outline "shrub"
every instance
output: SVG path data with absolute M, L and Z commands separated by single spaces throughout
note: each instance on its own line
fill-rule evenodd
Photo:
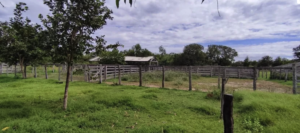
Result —
M 246 117 L 243 122 L 243 127 L 244 125 L 245 132 L 250 133 L 259 133 L 263 131 L 263 127 L 260 123 L 260 122 L 258 118 L 251 119 L 250 117 Z

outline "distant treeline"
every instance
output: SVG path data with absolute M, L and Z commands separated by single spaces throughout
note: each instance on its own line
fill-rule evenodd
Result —
M 124 56 L 136 56 L 140 57 L 153 56 L 157 59 L 160 65 L 207 65 L 233 66 L 260 66 L 264 67 L 269 66 L 278 66 L 286 64 L 293 62 L 293 60 L 289 60 L 286 58 L 277 57 L 275 60 L 270 56 L 267 55 L 262 57 L 260 60 L 252 60 L 248 57 L 245 58 L 244 61 L 235 61 L 234 58 L 238 56 L 238 52 L 234 49 L 230 47 L 221 45 L 209 45 L 207 50 L 205 51 L 203 46 L 199 44 L 194 43 L 185 46 L 182 53 L 167 53 L 166 49 L 162 46 L 159 47 L 159 53 L 153 53 L 146 48 L 142 48 L 140 44 L 135 44 L 132 48 L 128 50 L 120 51 L 116 48 L 111 51 L 103 51 L 99 54 L 94 53 L 87 55 L 85 61 L 94 56 L 100 55 L 101 59 L 100 63 L 107 64 L 125 64 L 124 60 Z

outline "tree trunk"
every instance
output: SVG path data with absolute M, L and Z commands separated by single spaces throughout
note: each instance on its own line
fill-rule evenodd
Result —
M 25 75 L 23 68 L 24 64 L 23 65 L 24 61 L 24 57 L 23 60 L 21 57 L 20 60 L 19 64 L 20 62 L 20 64 L 22 75 L 23 78 L 26 78 Z
M 64 110 L 67 110 L 67 106 L 68 92 L 69 83 L 70 71 L 70 67 L 71 67 L 70 63 L 68 63 L 67 68 L 66 84 L 65 87 L 64 99 L 64 103 L 63 107 L 64 105 Z

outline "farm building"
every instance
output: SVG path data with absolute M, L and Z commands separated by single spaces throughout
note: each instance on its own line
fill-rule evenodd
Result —
M 125 60 L 126 64 L 135 65 L 154 65 L 158 66 L 159 65 L 157 60 L 156 60 L 154 56 L 143 57 L 129 56 L 125 56 Z M 92 58 L 88 61 L 93 62 L 99 62 L 101 59 L 102 58 L 97 56 Z

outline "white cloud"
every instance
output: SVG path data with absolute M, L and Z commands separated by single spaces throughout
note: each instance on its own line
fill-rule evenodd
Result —
M 111 0 L 107 0 L 107 6 L 114 11 L 114 20 L 110 21 L 102 30 L 96 32 L 96 35 L 106 35 L 105 39 L 110 43 L 114 43 L 118 41 L 126 46 L 122 49 L 128 49 L 134 44 L 138 43 L 154 52 L 158 52 L 158 48 L 161 44 L 166 48 L 168 52 L 181 52 L 184 46 L 190 43 L 200 43 L 219 42 L 231 40 L 260 39 L 285 39 L 292 37 L 300 40 L 300 13 L 300 5 L 297 5 L 295 1 L 285 0 L 219 0 L 219 9 L 222 17 L 218 16 L 216 1 L 212 1 L 206 0 L 202 5 L 200 0 L 137 0 L 131 8 L 129 4 L 120 3 L 120 8 L 116 9 L 115 1 Z M 285 56 L 291 58 L 290 54 L 286 54 L 287 50 L 291 53 L 291 48 L 297 44 L 284 42 L 278 42 L 276 43 L 264 43 L 249 45 L 237 45 L 231 46 L 239 52 L 239 59 L 243 58 L 247 55 L 254 58 L 260 58 L 264 53 L 268 53 L 273 56 Z M 30 9 L 26 14 L 35 22 L 39 22 L 37 16 L 39 13 L 48 14 L 48 8 L 44 5 L 42 0 L 22 0 L 27 3 Z M 5 8 L 0 8 L 0 21 L 7 20 L 13 16 L 13 9 L 17 0 L 4 1 Z M 266 48 L 266 51 L 256 52 L 266 47 L 271 46 L 280 51 L 274 52 L 267 52 L 271 50 Z M 255 52 L 248 52 L 244 49 L 251 49 Z

